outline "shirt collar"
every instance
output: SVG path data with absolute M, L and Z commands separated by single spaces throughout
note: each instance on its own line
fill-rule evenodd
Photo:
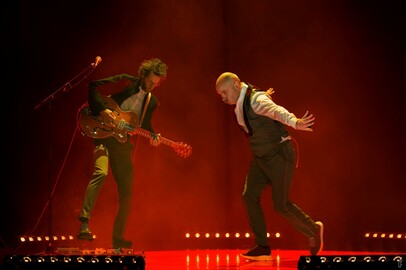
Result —
M 238 107 L 242 107 L 241 106 L 243 102 L 247 91 L 248 85 L 243 82 L 242 81 L 242 85 L 241 89 L 240 94 L 236 103 L 237 108 Z
M 143 95 L 147 94 L 146 93 L 146 91 L 141 88 L 143 87 L 139 86 L 139 91 L 140 89 L 139 93 Z
M 243 111 L 243 107 L 245 96 L 247 91 L 248 85 L 244 83 L 242 83 L 240 94 L 236 103 L 235 110 L 234 109 L 237 118 L 237 122 L 242 126 L 246 133 L 247 132 L 248 134 L 248 130 L 245 123 L 244 118 Z

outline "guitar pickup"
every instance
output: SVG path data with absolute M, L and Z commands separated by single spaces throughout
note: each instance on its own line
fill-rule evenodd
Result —
M 124 129 L 124 128 L 126 125 L 126 121 L 122 119 L 121 119 L 117 126 L 118 129 Z

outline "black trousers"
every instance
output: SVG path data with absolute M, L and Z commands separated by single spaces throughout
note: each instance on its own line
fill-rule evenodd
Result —
M 292 177 L 295 169 L 296 157 L 295 149 L 291 140 L 287 140 L 281 144 L 278 151 L 270 156 L 262 155 L 259 157 L 254 155 L 245 183 L 243 194 L 243 198 L 248 214 L 250 225 L 258 245 L 267 246 L 269 245 L 267 238 L 267 228 L 265 222 L 263 208 L 260 202 L 261 195 L 265 188 L 270 185 L 272 192 L 272 197 L 275 210 L 280 214 L 287 219 L 288 222 L 307 237 L 312 237 L 315 235 L 317 228 L 312 218 L 303 211 L 289 199 L 289 195 Z
M 96 145 L 94 151 L 94 163 L 95 165 L 93 174 L 88 184 L 79 218 L 90 218 L 92 212 L 101 189 L 109 172 L 109 162 L 117 186 L 119 198 L 119 205 L 113 228 L 113 241 L 123 239 L 125 228 L 130 211 L 132 194 L 133 175 L 132 152 L 133 146 L 129 141 L 125 143 L 121 143 L 112 137 L 109 138 L 96 140 Z

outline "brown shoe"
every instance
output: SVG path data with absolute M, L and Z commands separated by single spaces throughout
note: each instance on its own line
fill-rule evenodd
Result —
M 319 221 L 315 222 L 317 229 L 316 233 L 314 237 L 309 238 L 309 246 L 310 254 L 313 255 L 317 255 L 322 251 L 323 247 L 323 234 L 324 226 L 322 222 Z
M 93 235 L 89 228 L 88 222 L 82 222 L 80 226 L 80 230 L 77 236 L 77 239 L 81 240 L 85 240 L 92 241 L 93 239 Z
M 242 257 L 249 260 L 261 261 L 265 261 L 272 260 L 271 251 L 269 247 L 258 246 L 257 244 L 257 246 L 250 250 L 245 253 L 239 255 Z

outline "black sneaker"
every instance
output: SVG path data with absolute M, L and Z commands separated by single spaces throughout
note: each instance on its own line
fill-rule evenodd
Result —
M 322 222 L 319 221 L 315 222 L 315 223 L 317 227 L 317 231 L 314 237 L 309 238 L 309 246 L 310 254 L 313 255 L 317 255 L 322 251 L 323 247 L 323 234 L 324 226 Z
M 265 247 L 257 245 L 257 246 L 250 250 L 245 253 L 239 255 L 242 257 L 249 260 L 261 261 L 265 261 L 272 260 L 271 251 L 269 247 Z
M 92 241 L 93 239 L 93 235 L 89 228 L 88 223 L 89 222 L 82 222 L 80 226 L 80 230 L 77 236 L 77 239 L 82 240 L 87 240 Z
M 130 248 L 132 246 L 132 242 L 128 240 L 120 239 L 117 239 L 113 240 L 113 248 L 115 249 L 126 248 Z

